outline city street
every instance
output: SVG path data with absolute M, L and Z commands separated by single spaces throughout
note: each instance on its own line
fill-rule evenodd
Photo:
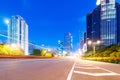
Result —
M 115 64 L 99 62 L 91 61 L 82 60 L 78 59 L 70 58 L 60 58 L 56 59 L 5 59 L 7 60 L 1 59 L 0 62 L 0 80 L 120 80 L 120 64 Z

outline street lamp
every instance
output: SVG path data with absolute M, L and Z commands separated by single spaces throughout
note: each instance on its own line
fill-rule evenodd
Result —
M 88 42 L 88 45 L 91 45 L 92 43 L 92 41 L 90 39 Z
M 99 39 L 97 42 L 98 46 L 101 42 Z
M 62 43 L 60 42 L 62 41 L 58 40 L 58 44 Z
M 90 39 L 88 42 L 88 45 L 92 45 L 93 49 L 93 53 L 96 53 L 96 45 L 98 45 L 102 42 L 99 40 L 96 41 L 98 42 L 92 42 Z
M 8 42 L 9 44 L 10 33 L 9 29 L 10 31 L 9 27 L 10 29 L 10 20 L 9 19 L 5 19 L 4 22 L 7 26 L 7 30 L 8 36 Z
M 8 25 L 9 24 L 9 20 L 7 19 L 5 19 L 4 22 Z

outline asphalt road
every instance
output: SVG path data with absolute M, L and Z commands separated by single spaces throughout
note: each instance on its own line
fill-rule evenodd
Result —
M 0 60 L 0 80 L 120 80 L 120 64 L 115 64 L 99 62 L 91 61 L 82 60 L 78 59 L 68 58 L 61 58 L 57 59 L 11 59 L 3 60 L 5 59 Z

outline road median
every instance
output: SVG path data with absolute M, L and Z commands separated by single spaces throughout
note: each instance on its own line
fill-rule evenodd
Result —
M 10 56 L 0 55 L 0 59 L 45 59 L 52 58 L 56 58 L 58 57 L 53 57 L 41 56 Z

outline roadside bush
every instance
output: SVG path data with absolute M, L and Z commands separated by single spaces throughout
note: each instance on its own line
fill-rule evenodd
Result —
M 51 53 L 46 53 L 45 56 L 48 57 L 52 57 L 55 56 Z
M 117 54 L 116 56 L 117 52 L 114 52 L 110 54 L 110 57 L 117 57 Z
M 115 56 L 120 58 L 120 52 L 117 52 L 116 54 L 117 55 Z
M 23 51 L 20 46 L 16 45 L 15 47 L 11 47 L 10 45 L 3 44 L 0 44 L 0 55 L 23 55 L 24 52 Z
M 41 56 L 41 51 L 39 49 L 35 49 L 33 50 L 31 55 L 40 56 Z

